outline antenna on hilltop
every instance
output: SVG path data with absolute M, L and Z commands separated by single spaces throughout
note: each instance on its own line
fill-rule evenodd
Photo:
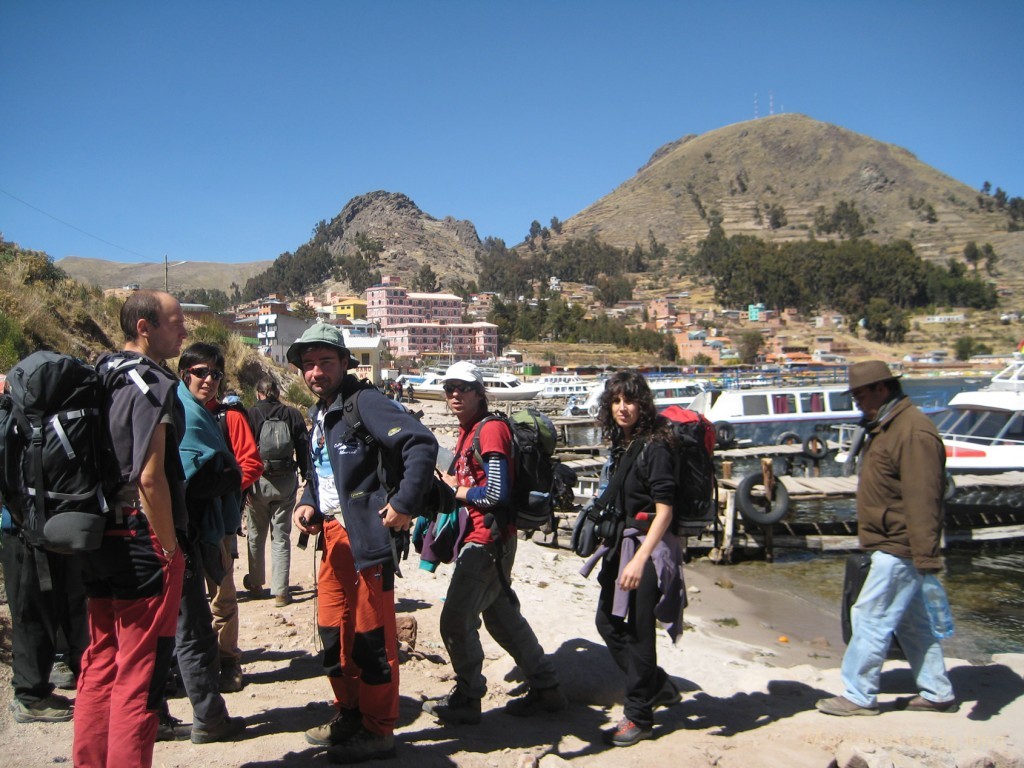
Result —
M 758 95 L 755 91 L 754 98 L 754 117 L 755 121 L 759 117 L 758 112 Z
M 772 115 L 774 114 L 773 95 L 773 90 L 769 90 L 769 114 Z

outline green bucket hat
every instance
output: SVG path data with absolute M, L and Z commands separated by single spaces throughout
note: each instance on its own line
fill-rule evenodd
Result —
M 338 349 L 339 354 L 350 356 L 350 352 L 345 345 L 344 337 L 341 331 L 330 324 L 319 322 L 309 328 L 294 342 L 290 346 L 286 354 L 286 360 L 297 368 L 301 368 L 301 356 L 309 347 L 322 346 Z

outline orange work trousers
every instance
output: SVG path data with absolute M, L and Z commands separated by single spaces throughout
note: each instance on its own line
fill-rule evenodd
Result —
M 324 523 L 323 534 L 325 550 L 318 574 L 318 625 L 323 647 L 323 665 L 332 687 L 339 710 L 359 710 L 365 729 L 384 736 L 393 732 L 399 709 L 399 668 L 394 596 L 394 573 L 391 564 L 373 566 L 357 572 L 347 531 L 339 522 L 329 518 Z

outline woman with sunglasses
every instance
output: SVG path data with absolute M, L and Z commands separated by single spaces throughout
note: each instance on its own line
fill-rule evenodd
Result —
M 424 702 L 422 709 L 448 724 L 477 724 L 481 718 L 481 700 L 486 692 L 486 679 L 482 673 L 484 655 L 479 636 L 480 618 L 493 638 L 511 655 L 529 683 L 527 694 L 506 703 L 505 712 L 519 717 L 560 711 L 568 705 L 552 664 L 520 610 L 520 604 L 511 587 L 511 574 L 517 543 L 515 526 L 502 514 L 510 502 L 513 478 L 511 429 L 504 420 L 488 417 L 488 404 L 481 371 L 471 363 L 458 361 L 447 369 L 443 386 L 447 405 L 460 422 L 454 464 L 445 480 L 454 488 L 456 499 L 464 505 L 469 521 L 464 539 L 458 543 L 454 570 L 440 618 L 440 631 L 456 675 L 456 685 L 447 695 Z
M 608 542 L 599 577 L 600 591 L 596 625 L 613 658 L 626 677 L 624 716 L 606 736 L 607 742 L 624 748 L 653 735 L 653 708 L 672 705 L 681 700 L 677 687 L 656 661 L 656 620 L 666 625 L 674 641 L 681 630 L 681 612 L 685 602 L 680 543 L 671 530 L 675 484 L 669 423 L 657 413 L 652 392 L 642 374 L 634 370 L 615 373 L 607 382 L 599 402 L 598 421 L 604 438 L 612 442 L 606 477 L 612 477 L 618 470 L 626 473 L 611 504 L 626 518 L 616 541 Z
M 220 688 L 221 666 L 217 635 L 203 577 L 220 583 L 227 572 L 223 556 L 223 541 L 228 532 L 233 536 L 240 519 L 240 493 L 242 473 L 215 417 L 206 407 L 215 397 L 223 377 L 224 357 L 217 346 L 197 342 L 184 350 L 178 360 L 179 386 L 178 396 L 185 409 L 185 434 L 179 447 L 186 478 L 186 506 L 188 510 L 188 533 L 185 547 L 186 570 L 176 635 L 176 651 L 183 684 L 193 709 L 192 742 L 199 743 L 227 740 L 241 732 L 245 726 L 244 718 L 229 716 Z M 174 720 L 165 711 L 161 716 L 165 738 L 175 738 Z

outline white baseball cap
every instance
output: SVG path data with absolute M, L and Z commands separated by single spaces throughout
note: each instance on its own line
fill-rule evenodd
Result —
M 460 361 L 451 365 L 447 370 L 444 376 L 444 380 L 458 380 L 477 384 L 483 387 L 483 375 L 479 368 L 473 363 L 466 361 Z

